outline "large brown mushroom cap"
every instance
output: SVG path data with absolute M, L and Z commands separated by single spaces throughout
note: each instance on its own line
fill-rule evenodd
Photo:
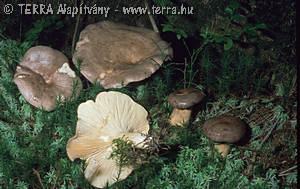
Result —
M 149 130 L 149 124 L 147 119 L 148 113 L 143 107 L 135 102 L 128 96 L 119 92 L 112 91 L 108 92 L 102 92 L 98 94 L 95 101 L 89 100 L 79 105 L 78 110 L 78 119 L 75 136 L 69 139 L 66 149 L 68 156 L 72 161 L 78 158 L 85 159 L 87 166 L 85 172 L 85 176 L 93 186 L 101 188 L 105 187 L 107 183 L 109 185 L 124 179 L 133 171 L 133 167 L 129 166 L 126 166 L 122 168 L 121 172 L 115 160 L 109 158 L 112 151 L 113 140 L 119 138 L 131 141 L 140 148 L 146 147 L 144 141 Z
M 203 99 L 204 95 L 201 91 L 201 90 L 194 88 L 187 88 L 176 91 L 172 93 L 168 96 L 168 101 L 172 107 L 179 109 L 185 109 L 189 108 L 194 105 L 201 101 Z
M 206 120 L 203 126 L 203 131 L 206 137 L 216 142 L 223 142 L 234 143 L 239 141 L 244 135 L 246 131 L 246 127 L 244 123 L 239 118 L 228 116 L 219 116 L 221 117 L 216 117 Z
M 105 88 L 120 88 L 132 82 L 140 81 L 152 75 L 163 63 L 165 59 L 172 56 L 172 49 L 165 41 L 161 40 L 158 34 L 148 29 L 124 25 L 107 21 L 103 21 L 98 23 L 89 25 L 80 33 L 80 38 L 76 45 L 76 50 L 73 57 L 74 64 L 77 65 L 78 61 L 81 61 L 81 73 L 91 82 L 99 82 L 100 85 Z
M 51 111 L 55 108 L 56 102 L 59 97 L 63 100 L 70 98 L 72 96 L 73 90 L 74 85 L 76 84 L 75 94 L 78 95 L 82 87 L 80 79 L 76 76 L 74 71 L 69 67 L 68 60 L 66 56 L 60 52 L 49 47 L 43 46 L 37 46 L 29 49 L 25 54 L 22 60 L 16 70 L 14 77 L 14 81 L 18 88 L 21 93 L 28 102 L 34 106 L 43 109 L 47 111 Z

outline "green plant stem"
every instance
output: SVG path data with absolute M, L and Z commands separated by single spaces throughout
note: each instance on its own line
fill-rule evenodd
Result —
M 79 23 L 80 18 L 80 14 L 77 14 L 76 19 L 76 23 L 74 32 L 72 42 L 72 47 L 71 52 L 72 56 L 73 56 L 75 48 L 75 43 L 77 35 Z M 81 2 L 79 3 L 83 4 L 83 0 L 81 0 Z
M 186 75 L 187 65 L 187 61 L 185 57 L 184 61 L 185 59 L 184 64 L 184 88 L 186 88 Z
M 184 75 L 184 88 L 188 87 L 189 88 L 197 73 L 197 71 L 193 72 L 194 65 L 198 57 L 199 53 L 203 50 L 204 46 L 208 43 L 208 40 L 206 38 L 204 41 L 198 49 L 192 53 L 191 52 L 188 47 L 184 39 L 182 39 L 185 47 L 186 47 L 187 50 L 190 57 L 190 66 L 187 62 L 185 58 L 185 62 Z M 186 82 L 186 78 L 188 77 L 188 82 Z M 185 84 L 188 83 L 188 85 Z
M 154 19 L 152 14 L 151 13 L 148 2 L 147 1 L 147 0 L 144 1 L 144 2 L 147 9 L 147 14 L 148 12 L 149 19 L 153 28 L 153 31 L 157 33 L 159 33 L 159 31 Z

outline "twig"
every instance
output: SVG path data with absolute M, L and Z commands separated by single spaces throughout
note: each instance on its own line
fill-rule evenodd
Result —
M 184 64 L 184 88 L 186 88 L 186 83 L 187 83 L 186 79 L 187 65 L 187 60 L 188 59 L 184 58 L 185 63 Z
M 255 104 L 259 102 L 259 99 L 256 99 L 251 102 L 249 102 L 245 104 L 234 107 L 233 107 L 229 110 L 223 113 L 224 114 L 228 113 L 236 109 L 238 109 L 248 106 L 252 104 Z
M 42 182 L 39 172 L 33 168 L 33 171 L 34 173 L 37 177 L 42 188 L 45 189 L 45 188 Z
M 264 134 L 259 134 L 261 135 L 258 135 L 254 137 L 249 140 L 249 143 L 251 143 L 258 138 L 262 137 Z
M 172 63 L 167 64 L 169 65 L 184 65 L 186 63 L 180 62 L 174 62 Z
M 69 184 L 72 188 L 73 186 L 73 185 L 71 181 L 69 181 Z
M 260 125 L 267 120 L 268 120 L 272 119 L 270 118 L 273 117 L 273 113 L 269 110 L 268 112 L 263 111 L 264 113 L 264 115 L 257 118 L 257 117 L 252 118 L 248 120 L 247 119 L 247 123 L 249 123 L 253 121 L 256 121 L 254 122 L 255 124 L 251 126 L 250 127 L 252 128 L 257 126 Z M 270 112 L 272 113 L 269 113 Z
M 249 142 L 251 143 L 258 138 L 259 138 L 265 135 L 265 131 L 268 129 L 263 129 L 262 133 L 250 139 Z M 274 115 L 270 114 L 268 117 L 262 118 L 262 120 L 258 123 L 256 123 L 256 126 L 260 124 L 265 120 L 269 120 L 269 118 L 270 118 Z M 250 123 L 250 121 L 246 121 L 249 123 Z M 252 126 L 249 127 L 253 128 L 255 126 L 250 127 Z
M 157 33 L 159 33 L 159 31 L 154 19 L 152 14 L 151 13 L 148 2 L 147 1 L 147 0 L 144 1 L 144 2 L 147 9 L 147 11 L 151 24 L 153 28 L 153 31 Z
M 56 184 L 58 179 L 59 173 L 58 171 L 56 174 L 56 178 L 54 183 L 52 187 L 51 188 L 51 189 L 55 189 Z
M 242 150 L 248 150 L 254 152 L 256 152 L 258 154 L 262 154 L 262 152 L 258 150 L 254 149 L 250 147 L 244 146 L 234 146 Z
M 260 144 L 258 149 L 260 149 L 266 140 L 268 139 L 272 132 L 276 127 L 279 121 L 279 119 L 277 119 L 277 120 L 273 125 L 270 130 Z
M 72 42 L 72 46 L 71 53 L 73 57 L 75 47 L 75 43 L 78 30 L 79 22 L 80 18 L 80 14 L 77 14 L 76 21 L 75 29 L 74 32 Z M 81 2 L 79 3 L 83 4 L 83 0 L 81 0 Z
M 278 176 L 282 176 L 287 175 L 285 174 L 289 171 L 297 168 L 297 165 L 296 165 L 292 167 L 287 169 L 288 170 L 282 171 L 281 174 L 280 172 Z
M 292 174 L 296 174 L 298 172 L 290 172 L 292 173 L 288 173 L 277 175 L 281 177 L 283 176 L 287 176 Z

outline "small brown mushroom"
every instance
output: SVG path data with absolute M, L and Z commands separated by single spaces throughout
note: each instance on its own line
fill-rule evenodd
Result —
M 163 41 L 158 34 L 151 30 L 145 28 L 129 26 L 122 24 L 115 23 L 107 21 L 103 21 L 95 24 L 88 25 L 80 34 L 80 38 L 76 45 L 76 49 L 73 58 L 74 65 L 77 65 L 78 61 L 81 61 L 81 73 L 91 82 L 98 82 L 103 88 L 120 88 L 132 82 L 140 81 L 152 75 L 163 63 L 168 58 L 172 57 L 173 53 L 172 49 L 167 42 Z
M 14 77 L 14 81 L 18 88 L 20 92 L 28 102 L 34 106 L 45 110 L 50 111 L 54 109 L 58 98 L 61 98 L 61 100 L 69 99 L 73 93 L 73 88 L 76 83 L 75 95 L 78 95 L 82 87 L 81 80 L 76 76 L 74 71 L 69 67 L 68 60 L 66 56 L 60 52 L 49 47 L 43 46 L 37 46 L 29 49 L 25 54 L 22 60 L 16 70 Z
M 191 111 L 192 113 L 191 107 L 193 106 L 202 100 L 204 96 L 202 92 L 198 89 L 194 88 L 185 88 L 187 89 L 182 89 L 178 91 L 171 93 L 168 97 L 168 101 L 173 108 L 174 106 L 174 109 L 170 116 L 169 123 L 172 125 L 176 125 L 183 126 L 183 124 L 185 124 L 189 122 L 191 115 Z
M 246 131 L 246 126 L 242 121 L 240 118 L 228 116 L 219 116 L 221 117 L 216 117 L 206 120 L 203 126 L 203 131 L 206 137 L 215 142 L 217 142 L 217 144 L 215 144 L 216 149 L 221 153 L 222 157 L 226 157 L 229 152 L 230 146 L 226 144 L 218 144 L 223 142 L 228 143 L 235 143 L 239 141 L 245 135 Z

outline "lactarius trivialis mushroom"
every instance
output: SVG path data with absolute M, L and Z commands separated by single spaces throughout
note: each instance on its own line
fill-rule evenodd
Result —
M 80 79 L 75 75 L 75 73 L 69 66 L 67 57 L 62 53 L 49 47 L 43 46 L 36 46 L 29 49 L 25 54 L 22 60 L 16 70 L 14 77 L 14 81 L 18 88 L 20 92 L 28 102 L 34 106 L 47 111 L 50 111 L 54 109 L 58 98 L 61 98 L 61 100 L 69 99 L 73 93 L 77 96 L 82 88 L 82 84 Z
M 115 23 L 107 21 L 103 21 L 98 23 L 89 25 L 80 33 L 79 41 L 77 42 L 75 52 L 73 58 L 73 62 L 76 66 L 81 61 L 81 73 L 91 82 L 98 82 L 103 88 L 120 88 L 132 82 L 135 82 L 143 80 L 153 74 L 163 63 L 167 59 L 171 57 L 173 52 L 171 47 L 166 42 L 162 40 L 156 32 L 145 28 L 129 26 L 122 24 Z
M 190 119 L 192 111 L 191 107 L 198 103 L 203 99 L 204 95 L 201 91 L 201 90 L 194 88 L 187 88 L 171 93 L 168 97 L 168 101 L 173 108 L 174 108 L 172 112 L 170 117 L 169 122 L 172 125 L 177 125 L 181 126 L 184 124 L 188 123 Z
M 66 147 L 68 156 L 72 161 L 77 158 L 85 159 L 87 166 L 85 172 L 85 177 L 93 186 L 101 188 L 106 186 L 106 184 L 110 185 L 116 182 L 124 179 L 133 171 L 133 167 L 128 166 L 122 167 L 121 172 L 117 164 L 116 160 L 109 158 L 112 151 L 113 140 L 119 138 L 132 141 L 136 146 L 141 148 L 145 147 L 145 141 L 149 128 L 147 117 L 148 115 L 147 111 L 140 105 L 135 102 L 128 96 L 119 92 L 102 92 L 98 94 L 95 101 L 89 100 L 79 105 L 78 110 L 78 119 L 75 136 L 69 139 Z
M 246 131 L 246 126 L 242 120 L 240 118 L 228 116 L 219 116 L 221 117 L 216 117 L 206 120 L 203 126 L 203 131 L 206 137 L 211 140 L 215 142 L 217 142 L 217 144 L 215 144 L 216 149 L 221 153 L 222 157 L 226 157 L 229 152 L 230 148 L 230 146 L 226 144 L 219 144 L 222 143 L 235 143 L 241 140 L 241 138 L 245 135 Z

